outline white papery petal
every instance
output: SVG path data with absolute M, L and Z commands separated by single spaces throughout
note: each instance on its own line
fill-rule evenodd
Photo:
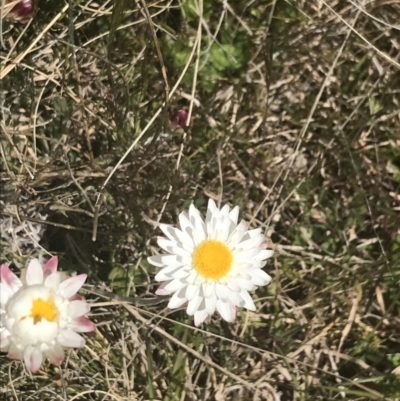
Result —
M 229 215 L 229 211 L 230 209 L 229 205 L 224 205 L 220 210 L 220 214 L 223 216 L 227 216 Z
M 230 235 L 227 241 L 227 245 L 232 248 L 233 248 L 241 241 L 242 241 L 244 233 L 246 232 L 246 224 L 243 220 L 239 224 Z
M 187 308 L 187 314 L 190 316 L 192 316 L 198 309 L 203 300 L 203 297 L 199 296 L 195 296 L 191 301 L 189 301 Z
M 181 243 L 185 249 L 192 249 L 193 251 L 193 242 L 191 237 L 185 233 L 184 233 L 180 230 L 171 226 L 170 225 L 160 224 L 160 228 L 164 233 L 170 240 L 176 241 Z
M 251 238 L 255 238 L 257 236 L 262 234 L 262 230 L 261 228 L 257 228 L 257 229 L 248 230 L 244 235 L 243 237 L 243 241 L 245 241 Z
M 254 259 L 259 260 L 264 260 L 271 257 L 274 253 L 274 251 L 270 249 L 265 249 L 267 250 L 261 250 L 254 258 Z
M 10 334 L 7 330 L 4 330 L 0 331 L 0 349 L 2 352 L 6 352 L 10 343 Z
M 157 242 L 160 247 L 166 251 L 172 254 L 174 254 L 182 256 L 186 256 L 190 255 L 189 251 L 185 249 L 176 242 L 160 237 Z
M 226 286 L 219 283 L 216 283 L 215 287 L 215 291 L 217 298 L 218 298 L 225 301 L 229 298 L 228 294 L 229 292 L 228 288 Z
M 220 300 L 217 300 L 216 305 L 216 307 L 222 318 L 228 322 L 232 322 L 234 319 L 234 317 L 229 302 L 225 302 Z
M 186 283 L 183 281 L 174 279 L 165 286 L 165 290 L 172 292 L 174 292 L 186 287 Z
M 63 330 L 59 335 L 57 339 L 60 345 L 64 346 L 62 347 L 80 348 L 84 346 L 85 342 L 84 338 L 75 332 L 71 330 Z
M 4 265 L 0 265 L 0 280 L 2 284 L 6 287 L 7 287 L 11 294 L 15 293 L 22 285 L 22 283 L 20 279 L 10 270 L 8 266 Z
M 236 225 L 238 220 L 239 214 L 239 207 L 237 206 L 235 206 L 229 214 L 229 217 L 234 224 Z
M 60 344 L 56 343 L 52 348 L 47 351 L 46 350 L 46 355 L 49 359 L 52 364 L 58 366 L 60 366 L 64 359 L 64 350 L 62 346 Z
M 24 360 L 25 364 L 28 368 L 30 371 L 34 372 L 38 371 L 42 363 L 43 357 L 43 353 L 38 349 L 32 346 L 28 346 L 24 351 Z
M 261 235 L 254 238 L 251 238 L 247 240 L 243 241 L 243 240 L 235 246 L 235 249 L 240 250 L 247 250 L 252 248 L 256 248 L 260 246 L 264 240 L 263 235 L 262 237 Z
M 157 282 L 164 281 L 170 280 L 177 277 L 173 277 L 173 273 L 179 271 L 183 271 L 181 267 L 172 266 L 169 268 L 165 268 L 156 274 L 155 279 Z
M 179 308 L 187 302 L 185 295 L 186 288 L 184 288 L 179 291 L 175 292 L 171 298 L 168 304 L 168 308 L 173 309 Z
M 26 275 L 25 279 L 28 286 L 38 284 L 42 284 L 44 276 L 42 267 L 38 259 L 32 259 L 29 263 L 26 271 Z
M 269 284 L 272 278 L 267 273 L 260 269 L 255 269 L 250 272 L 251 278 L 252 279 L 250 279 L 252 283 L 258 286 L 263 286 Z
M 58 258 L 57 256 L 53 256 L 53 257 L 49 259 L 43 267 L 43 271 L 44 277 L 48 277 L 47 276 L 56 272 L 58 264 Z
M 237 260 L 240 261 L 248 261 L 252 259 L 252 258 L 256 258 L 256 256 L 262 251 L 258 248 L 253 248 L 238 252 L 236 255 Z
M 212 218 L 215 213 L 219 212 L 219 211 L 213 199 L 210 198 L 208 202 L 207 212 L 206 217 L 206 221 L 205 219 L 206 224 L 211 221 Z
M 190 273 L 189 270 L 188 270 L 181 268 L 180 269 L 178 268 L 177 270 L 170 274 L 170 276 L 174 279 L 178 279 L 180 280 L 185 278 L 189 276 Z
M 204 221 L 203 221 L 199 212 L 192 203 L 189 209 L 189 217 L 192 224 L 194 228 L 194 230 L 193 234 L 195 234 L 197 238 L 198 244 L 206 239 L 206 227 Z
M 244 301 L 245 301 L 244 306 L 246 308 L 252 311 L 255 311 L 256 309 L 255 305 L 251 297 L 248 293 L 247 291 L 243 290 L 240 294 Z
M 183 263 L 181 259 L 176 255 L 153 255 L 155 256 L 148 257 L 148 262 L 153 265 L 157 267 L 171 266 L 175 266 L 178 267 L 183 265 Z
M 215 311 L 217 298 L 216 297 L 214 293 L 212 296 L 208 297 L 205 298 L 206 310 L 209 315 L 212 315 Z
M 187 300 L 190 301 L 199 294 L 200 290 L 198 286 L 197 285 L 189 284 L 186 288 L 186 293 L 185 295 Z
M 81 274 L 70 278 L 66 280 L 61 283 L 58 289 L 58 294 L 59 294 L 63 297 L 68 299 L 69 298 L 76 294 L 83 285 L 87 277 L 87 275 L 85 274 Z
M 244 302 L 239 292 L 230 291 L 229 290 L 228 295 L 229 302 L 235 305 L 239 306 L 243 306 Z
M 47 276 L 44 282 L 44 286 L 51 289 L 56 292 L 58 289 L 61 282 L 61 274 L 56 272 Z
M 204 321 L 207 318 L 208 314 L 206 310 L 202 310 L 200 311 L 196 311 L 194 315 L 194 322 L 196 327 L 200 326 Z
M 95 326 L 94 323 L 84 316 L 80 316 L 72 320 L 68 325 L 68 329 L 77 332 L 81 333 L 85 333 L 90 332 L 95 330 Z
M 210 281 L 202 284 L 203 292 L 204 296 L 207 298 L 211 297 L 214 294 L 215 290 L 215 282 Z
M 13 293 L 10 287 L 1 282 L 0 283 L 0 305 L 4 306 L 12 295 L 13 295 Z
M 80 317 L 81 316 L 85 315 L 90 312 L 90 308 L 89 304 L 85 301 L 81 300 L 73 300 L 75 301 L 71 301 L 68 305 L 68 316 L 72 318 Z
M 192 233 L 194 228 L 187 216 L 185 212 L 181 212 L 183 213 L 180 213 L 179 218 L 180 227 L 183 233 L 185 233 L 191 236 L 192 238 Z

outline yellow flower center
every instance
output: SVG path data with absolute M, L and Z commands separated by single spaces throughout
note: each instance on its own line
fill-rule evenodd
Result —
M 45 300 L 38 298 L 32 302 L 31 315 L 30 315 L 33 319 L 35 325 L 43 319 L 53 322 L 57 319 L 57 308 L 52 300 L 43 301 Z
M 193 263 L 195 268 L 199 274 L 208 279 L 219 279 L 227 275 L 232 266 L 233 259 L 233 255 L 230 249 L 222 242 L 215 240 L 208 240 L 202 242 L 195 250 L 193 256 Z

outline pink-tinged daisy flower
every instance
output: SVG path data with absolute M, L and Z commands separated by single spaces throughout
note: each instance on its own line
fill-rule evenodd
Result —
M 167 306 L 172 309 L 180 307 L 187 303 L 187 313 L 194 316 L 195 326 L 199 325 L 217 310 L 225 321 L 231 322 L 235 320 L 237 306 L 254 311 L 256 308 L 249 292 L 267 284 L 271 281 L 271 277 L 261 269 L 266 265 L 266 259 L 273 255 L 273 251 L 263 247 L 264 236 L 261 228 L 248 230 L 246 223 L 242 221 L 238 224 L 239 207 L 235 207 L 231 212 L 228 204 L 219 210 L 214 201 L 210 199 L 205 220 L 193 204 L 189 207 L 189 213 L 182 212 L 179 216 L 180 229 L 167 225 L 161 224 L 160 228 L 168 238 L 158 238 L 158 245 L 168 253 L 147 258 L 150 264 L 162 268 L 154 278 L 158 281 L 163 282 L 156 293 L 160 295 L 166 295 L 173 294 Z
M 30 371 L 35 372 L 40 368 L 44 358 L 48 358 L 52 364 L 59 366 L 64 361 L 64 348 L 77 348 L 85 346 L 85 339 L 77 333 L 89 332 L 95 330 L 95 325 L 85 316 L 90 310 L 88 303 L 77 293 L 84 283 L 88 275 L 82 274 L 70 278 L 57 270 L 58 259 L 55 255 L 42 267 L 38 259 L 32 259 L 19 278 L 5 265 L 1 265 L 0 270 L 0 351 L 7 352 L 10 359 L 24 360 L 25 364 Z

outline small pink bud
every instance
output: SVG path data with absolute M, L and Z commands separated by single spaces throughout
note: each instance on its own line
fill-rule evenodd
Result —
M 187 126 L 188 112 L 187 110 L 183 109 L 178 110 L 174 109 L 170 114 L 169 117 L 171 125 L 175 128 L 177 127 L 184 128 Z
M 33 0 L 23 0 L 18 3 L 18 4 L 14 6 L 10 12 L 10 15 L 11 19 L 18 20 L 25 20 L 30 18 L 34 12 L 35 8 L 35 6 Z M 12 1 L 8 0 L 8 3 Z

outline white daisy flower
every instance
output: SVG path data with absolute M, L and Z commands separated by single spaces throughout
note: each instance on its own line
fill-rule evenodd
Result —
M 91 308 L 84 299 L 76 293 L 85 282 L 87 275 L 83 274 L 69 278 L 64 274 L 57 271 L 58 258 L 54 256 L 42 267 L 38 259 L 32 259 L 26 268 L 22 271 L 20 280 L 5 264 L 0 267 L 0 351 L 7 352 L 10 359 L 24 360 L 25 364 L 30 371 L 35 372 L 40 368 L 44 357 L 48 358 L 52 364 L 59 366 L 64 359 L 64 347 L 83 347 L 85 339 L 77 333 L 94 331 L 95 325 L 85 316 Z
M 227 204 L 220 210 L 210 198 L 205 221 L 193 203 L 189 209 L 189 213 L 182 212 L 179 216 L 180 229 L 161 223 L 160 228 L 168 238 L 158 238 L 158 245 L 170 255 L 158 255 L 147 258 L 150 264 L 162 268 L 154 278 L 158 281 L 163 282 L 155 294 L 162 295 L 173 294 L 167 306 L 172 309 L 177 308 L 187 303 L 187 315 L 194 315 L 195 325 L 199 325 L 209 316 L 213 314 L 216 308 L 225 321 L 231 322 L 235 320 L 237 306 L 244 307 L 252 311 L 256 310 L 254 303 L 249 293 L 261 286 L 267 285 L 271 280 L 270 276 L 262 270 L 266 263 L 266 259 L 273 255 L 273 250 L 263 249 L 264 237 L 261 228 L 248 230 L 244 220 L 237 224 L 239 210 L 237 206 L 231 211 Z

